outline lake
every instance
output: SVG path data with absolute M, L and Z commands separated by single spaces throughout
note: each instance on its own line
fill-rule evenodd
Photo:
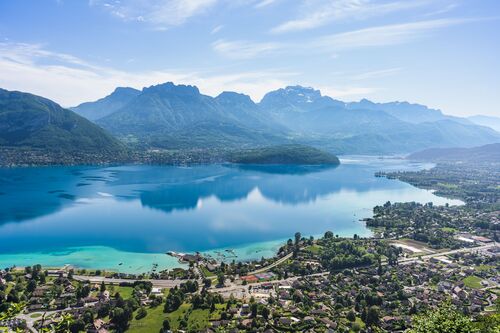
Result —
M 39 263 L 45 266 L 59 266 L 70 264 L 85 268 L 111 269 L 123 272 L 136 273 L 149 271 L 155 263 L 159 269 L 179 267 L 177 260 L 165 254 L 167 251 L 190 252 L 199 251 L 224 260 L 246 260 L 272 256 L 283 242 L 299 231 L 305 236 L 322 234 L 328 230 L 343 236 L 369 236 L 370 232 L 359 219 L 372 215 L 372 208 L 387 201 L 409 201 L 458 204 L 462 202 L 438 197 L 427 191 L 396 180 L 375 177 L 374 173 L 381 170 L 418 170 L 432 166 L 398 159 L 367 157 L 343 157 L 341 166 L 267 166 L 211 165 L 185 167 L 159 166 L 68 167 L 0 168 L 0 267 L 30 265 Z

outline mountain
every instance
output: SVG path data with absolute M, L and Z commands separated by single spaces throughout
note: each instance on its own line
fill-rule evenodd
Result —
M 481 115 L 477 115 L 475 116 L 471 116 L 467 118 L 470 121 L 475 124 L 492 128 L 498 132 L 500 132 L 500 117 L 486 116 Z
M 389 127 L 406 127 L 405 123 L 386 113 L 381 111 L 371 110 L 348 110 L 344 102 L 338 101 L 326 96 L 322 96 L 319 90 L 297 86 L 290 86 L 285 88 L 270 92 L 265 95 L 259 105 L 264 110 L 276 121 L 293 130 L 303 134 L 312 133 L 333 136 L 339 138 L 354 135 L 380 131 Z
M 489 128 L 474 125 L 468 121 L 458 121 L 453 117 L 444 116 L 440 111 L 430 109 L 420 105 L 399 102 L 379 104 L 364 100 L 358 103 L 344 103 L 322 95 L 319 90 L 297 86 L 291 86 L 267 93 L 258 105 L 275 121 L 280 123 L 294 131 L 301 134 L 302 142 L 307 144 L 325 148 L 340 153 L 382 154 L 414 151 L 425 148 L 436 147 L 471 146 L 495 142 L 500 139 L 500 135 Z M 402 110 L 397 111 L 400 105 Z
M 196 86 L 176 85 L 169 82 L 164 84 L 144 88 L 140 94 L 134 98 L 126 105 L 115 112 L 96 121 L 99 125 L 120 137 L 143 141 L 155 146 L 170 148 L 225 146 L 236 146 L 268 143 L 279 139 L 270 129 L 269 124 L 259 115 L 257 110 L 248 96 L 232 93 L 224 93 L 215 98 L 201 94 Z
M 420 104 L 411 104 L 407 102 L 375 103 L 366 99 L 363 99 L 358 102 L 351 102 L 346 105 L 348 109 L 357 110 L 371 110 L 382 111 L 393 116 L 400 120 L 407 122 L 416 124 L 424 122 L 432 122 L 442 120 L 446 118 L 440 110 L 432 109 Z
M 50 151 L 83 152 L 105 152 L 110 153 L 124 150 L 123 145 L 117 140 L 95 124 L 71 111 L 63 108 L 51 100 L 38 96 L 22 92 L 0 89 L 0 147 L 7 147 L 32 148 Z
M 92 121 L 97 120 L 106 116 L 118 110 L 130 102 L 130 101 L 141 93 L 140 91 L 132 88 L 126 87 L 118 87 L 109 95 L 96 101 L 83 103 L 75 107 L 69 109 Z
M 239 151 L 232 154 L 229 160 L 234 163 L 245 164 L 269 164 L 280 165 L 284 164 L 289 165 L 335 165 L 340 164 L 339 159 L 334 155 L 329 153 L 312 147 L 301 145 L 280 145 L 278 146 L 264 147 Z
M 458 162 L 456 161 L 465 162 L 489 162 L 500 163 L 500 143 L 496 143 L 478 147 L 468 148 L 439 148 L 429 149 L 414 153 L 409 155 L 407 158 L 412 160 L 442 162 L 449 161 Z

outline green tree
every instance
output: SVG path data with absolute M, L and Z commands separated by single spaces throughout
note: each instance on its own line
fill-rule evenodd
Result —
M 301 234 L 300 232 L 296 232 L 295 235 L 295 245 L 298 245 L 301 239 Z
M 218 286 L 224 287 L 222 286 L 224 286 L 225 278 L 224 274 L 220 273 L 217 276 L 218 282 Z
M 475 333 L 479 331 L 473 324 L 471 319 L 459 312 L 448 303 L 447 303 L 437 309 L 431 310 L 419 315 L 414 316 L 412 319 L 412 327 L 407 333 Z
M 379 308 L 376 306 L 371 306 L 368 310 L 366 316 L 365 322 L 367 326 L 377 325 L 379 322 Z
M 356 320 L 356 316 L 354 312 L 355 311 L 350 310 L 347 315 L 347 319 L 352 322 L 354 322 Z
M 147 316 L 147 311 L 144 307 L 140 307 L 135 318 L 135 319 L 139 320 Z

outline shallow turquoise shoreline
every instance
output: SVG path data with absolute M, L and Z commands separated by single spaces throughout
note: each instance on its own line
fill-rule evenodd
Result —
M 61 267 L 68 265 L 85 269 L 97 269 L 130 274 L 138 274 L 150 272 L 154 269 L 158 271 L 176 268 L 187 268 L 186 264 L 179 263 L 178 259 L 163 253 L 140 253 L 120 251 L 110 247 L 100 246 L 89 246 L 87 247 L 73 247 L 59 251 L 9 254 L 0 254 L 0 268 L 16 266 L 21 267 L 40 264 L 46 267 Z M 225 262 L 238 261 L 248 261 L 263 258 L 269 258 L 275 256 L 280 247 L 286 243 L 287 239 L 247 244 L 236 247 L 215 249 L 202 252 L 203 255 Z

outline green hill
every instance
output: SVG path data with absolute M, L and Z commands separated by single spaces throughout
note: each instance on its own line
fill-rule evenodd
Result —
M 300 145 L 278 145 L 280 146 L 275 146 L 243 150 L 232 153 L 229 159 L 231 163 L 248 164 L 283 164 L 306 165 L 324 165 L 326 164 L 335 165 L 340 163 L 338 158 L 334 155 L 312 147 Z
M 39 151 L 92 153 L 105 154 L 114 154 L 125 149 L 121 143 L 101 128 L 84 118 L 69 110 L 63 108 L 51 100 L 27 93 L 0 89 L 0 148 L 12 148 L 35 149 Z

